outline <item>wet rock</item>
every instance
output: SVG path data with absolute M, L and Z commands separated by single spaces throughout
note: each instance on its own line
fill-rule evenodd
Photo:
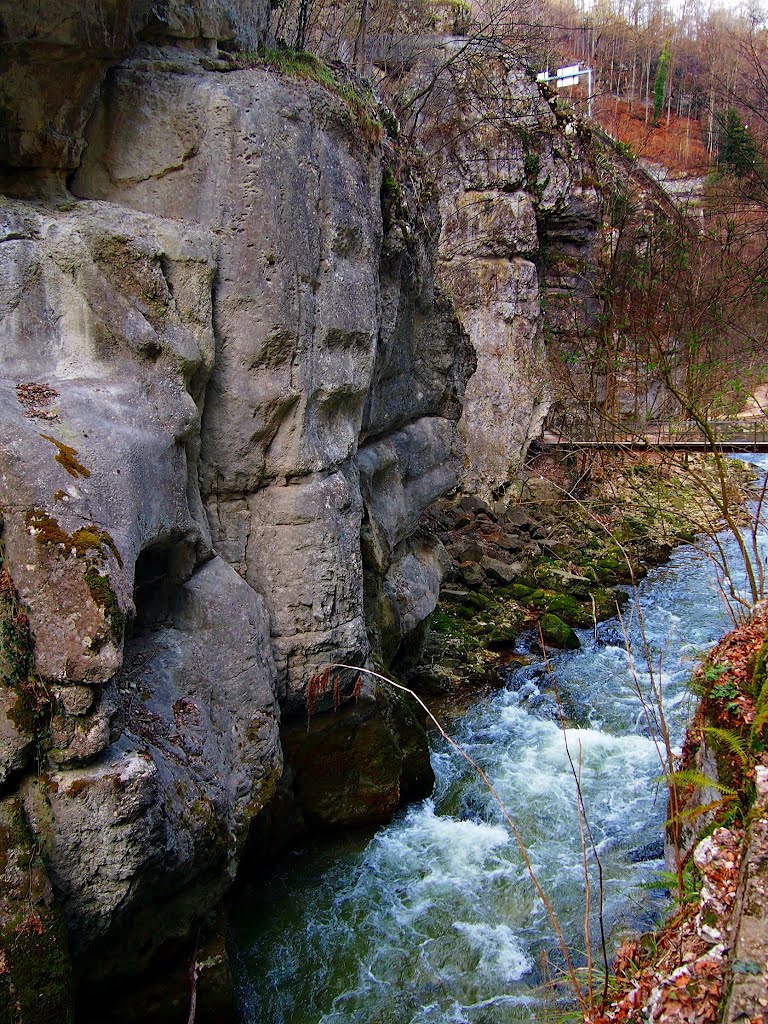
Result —
M 571 627 L 554 614 L 546 613 L 541 618 L 539 623 L 544 640 L 547 645 L 568 650 L 574 650 L 580 648 L 581 644 L 578 637 Z
M 314 717 L 310 721 L 291 724 L 282 731 L 282 744 L 292 777 L 292 794 L 304 820 L 313 827 L 324 827 L 374 824 L 386 821 L 403 801 L 429 795 L 434 781 L 424 729 L 410 700 L 401 698 L 380 685 L 373 689 L 366 683 L 359 701 L 348 701 L 335 712 Z
M 663 860 L 664 856 L 664 841 L 661 839 L 651 841 L 633 849 L 627 853 L 627 858 L 630 863 L 642 863 L 654 860 Z

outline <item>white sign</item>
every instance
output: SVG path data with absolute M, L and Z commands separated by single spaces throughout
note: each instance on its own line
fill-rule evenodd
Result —
M 578 64 L 576 65 L 562 67 L 557 69 L 557 88 L 563 88 L 573 86 L 579 84 L 579 75 L 580 69 Z

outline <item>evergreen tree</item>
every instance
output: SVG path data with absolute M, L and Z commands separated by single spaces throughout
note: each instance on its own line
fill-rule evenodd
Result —
M 757 157 L 757 149 L 756 144 L 747 126 L 743 122 L 734 108 L 729 108 L 720 120 L 718 165 L 721 169 L 742 178 L 755 168 Z
M 660 56 L 654 83 L 654 99 L 653 126 L 656 127 L 658 123 L 658 119 L 663 108 L 668 67 L 670 59 L 670 54 L 667 43 L 665 43 Z

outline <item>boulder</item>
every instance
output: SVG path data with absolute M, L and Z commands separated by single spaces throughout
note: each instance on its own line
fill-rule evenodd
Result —
M 458 574 L 463 582 L 469 587 L 474 588 L 481 586 L 486 581 L 486 574 L 483 568 L 475 562 L 468 561 L 460 564 L 457 569 Z
M 549 613 L 542 615 L 539 623 L 544 641 L 547 645 L 568 650 L 578 649 L 581 645 L 580 640 L 572 628 L 556 615 Z
M 482 567 L 488 578 L 503 584 L 509 584 L 518 574 L 516 567 L 507 563 L 488 556 L 484 556 L 481 563 Z

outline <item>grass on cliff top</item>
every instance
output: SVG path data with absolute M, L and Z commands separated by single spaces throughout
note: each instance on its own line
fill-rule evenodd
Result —
M 266 48 L 254 53 L 239 54 L 239 61 L 244 66 L 264 67 L 278 74 L 297 80 L 317 83 L 341 98 L 348 108 L 353 121 L 367 142 L 379 144 L 385 134 L 380 105 L 370 89 L 359 83 L 341 81 L 328 64 L 313 54 L 284 47 Z

